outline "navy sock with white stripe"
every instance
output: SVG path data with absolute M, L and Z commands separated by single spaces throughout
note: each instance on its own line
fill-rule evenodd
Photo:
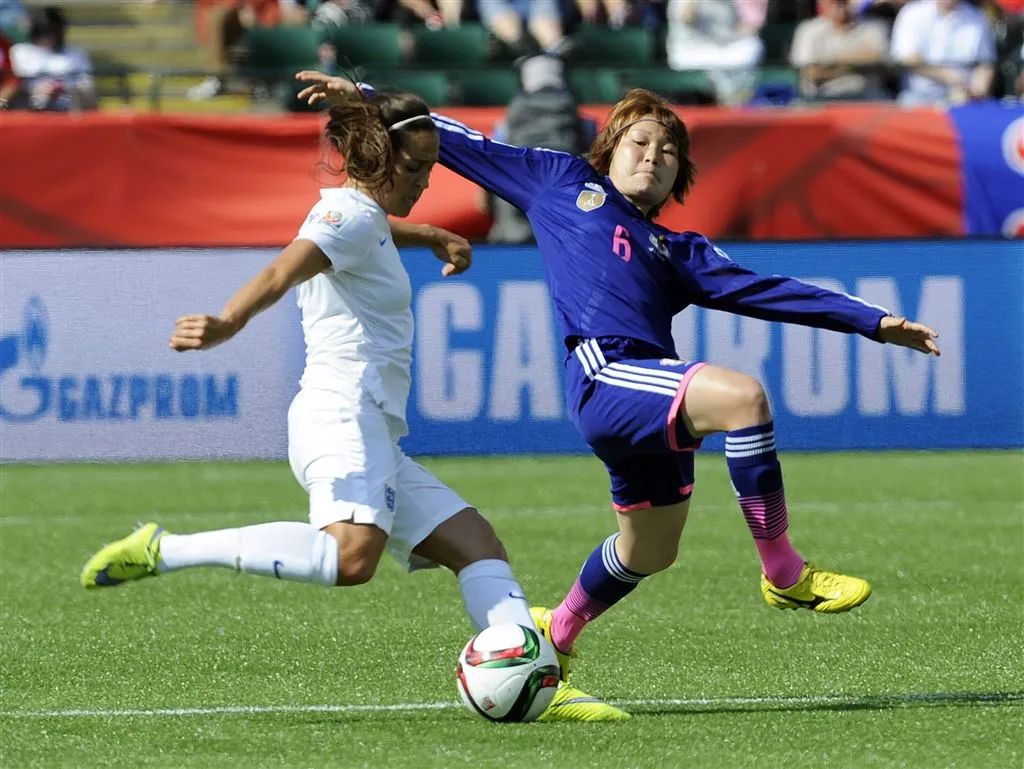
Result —
M 775 586 L 784 588 L 796 584 L 805 562 L 793 549 L 787 537 L 788 513 L 785 499 L 781 467 L 777 457 L 773 421 L 766 424 L 732 431 L 726 434 L 726 458 L 733 486 L 739 503 L 760 555 L 764 573 Z
M 563 652 L 570 650 L 576 638 L 585 626 L 632 592 L 646 575 L 633 572 L 624 566 L 616 551 L 615 544 L 620 535 L 616 533 L 609 537 L 592 553 L 584 564 L 579 576 L 563 602 L 554 610 L 551 629 L 553 642 Z

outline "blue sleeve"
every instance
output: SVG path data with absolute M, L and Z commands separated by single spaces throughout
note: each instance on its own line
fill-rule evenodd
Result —
M 701 236 L 688 241 L 680 240 L 672 253 L 675 266 L 690 290 L 692 303 L 704 307 L 765 320 L 797 324 L 847 333 L 857 333 L 876 340 L 879 323 L 890 312 L 858 298 L 786 277 L 760 275 L 736 264 L 718 247 Z
M 518 147 L 490 140 L 480 133 L 452 119 L 436 114 L 431 114 L 440 135 L 440 162 L 446 167 L 526 212 L 540 195 L 555 184 L 575 179 L 593 179 L 596 173 L 584 160 L 571 154 L 549 150 Z

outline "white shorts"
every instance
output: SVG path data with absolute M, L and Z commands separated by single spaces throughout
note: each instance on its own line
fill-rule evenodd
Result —
M 442 523 L 470 505 L 427 470 L 404 454 L 396 442 L 406 431 L 402 420 L 384 412 L 368 393 L 356 404 L 348 397 L 327 391 L 302 390 L 295 397 L 288 411 L 289 443 L 289 461 L 295 477 L 309 493 L 309 522 L 318 529 L 343 521 L 375 525 L 389 535 L 387 551 L 408 570 L 435 567 L 434 563 L 412 554 L 412 550 Z

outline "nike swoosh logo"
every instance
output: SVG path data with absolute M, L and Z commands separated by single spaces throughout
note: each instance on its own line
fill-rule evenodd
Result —
M 281 576 L 279 570 L 283 565 L 283 562 L 278 560 L 274 560 L 273 563 L 273 570 L 275 578 L 281 579 Z
M 387 242 L 387 238 L 385 237 L 379 241 L 379 244 L 382 248 Z
M 813 609 L 825 601 L 827 599 L 817 596 L 811 600 L 805 600 L 787 596 L 769 588 L 768 592 L 780 599 L 793 603 L 801 607 L 809 609 Z
M 515 599 L 525 600 L 525 596 L 522 592 L 510 591 L 508 594 L 509 597 Z

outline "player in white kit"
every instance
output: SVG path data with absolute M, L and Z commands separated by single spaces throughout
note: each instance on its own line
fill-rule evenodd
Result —
M 289 247 L 231 298 L 218 316 L 188 315 L 177 320 L 169 346 L 180 351 L 208 349 L 237 335 L 251 318 L 296 286 L 306 345 L 306 365 L 288 415 L 289 459 L 293 473 L 309 495 L 309 524 L 288 521 L 188 534 L 171 534 L 153 522 L 99 551 L 85 566 L 80 577 L 85 588 L 107 587 L 191 567 L 218 566 L 280 579 L 345 587 L 370 581 L 385 550 L 410 570 L 441 565 L 456 573 L 469 618 L 475 629 L 502 622 L 534 625 L 524 593 L 512 574 L 503 545 L 486 519 L 455 492 L 404 454 L 397 442 L 406 434 L 413 330 L 411 285 L 396 246 L 428 246 L 445 262 L 444 275 L 458 274 L 469 267 L 471 252 L 466 240 L 438 228 L 404 224 L 393 234 L 387 216 L 406 217 L 427 186 L 439 149 L 438 135 L 425 104 L 413 95 L 390 93 L 332 109 L 325 134 L 344 159 L 348 180 L 342 188 L 324 189 Z M 565 685 L 546 715 L 547 719 L 613 720 L 626 714 Z

